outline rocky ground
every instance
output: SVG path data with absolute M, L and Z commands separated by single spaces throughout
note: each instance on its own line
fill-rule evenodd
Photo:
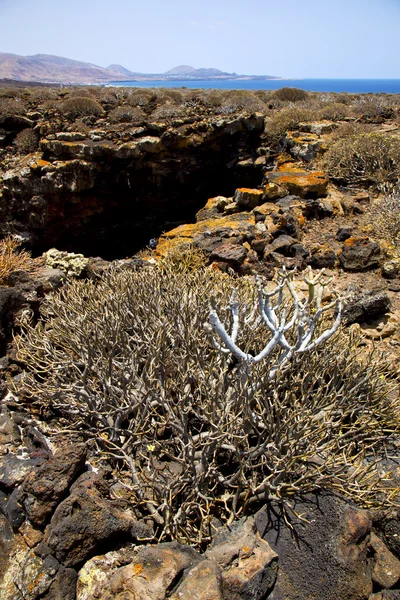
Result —
M 400 319 L 400 263 L 388 244 L 376 235 L 370 215 L 381 194 L 374 186 L 342 186 L 322 169 L 320 160 L 342 122 L 335 120 L 308 121 L 285 133 L 279 142 L 265 131 L 266 114 L 241 111 L 227 115 L 201 109 L 190 109 L 190 115 L 112 126 L 105 115 L 87 118 L 86 129 L 75 131 L 76 122 L 35 109 L 28 114 L 0 118 L 3 145 L 0 178 L 0 214 L 2 235 L 13 234 L 37 255 L 42 255 L 32 272 L 11 271 L 4 276 L 0 290 L 0 347 L 1 403 L 0 426 L 0 596 L 5 600 L 112 599 L 253 599 L 391 599 L 400 598 L 400 517 L 396 508 L 386 512 L 364 510 L 327 491 L 295 500 L 290 518 L 280 505 L 269 503 L 254 516 L 239 521 L 221 533 L 204 553 L 173 541 L 154 545 L 149 521 L 135 519 L 120 483 L 90 461 L 91 452 L 75 433 L 65 432 L 58 437 L 49 437 L 44 416 L 23 408 L 8 390 L 7 381 L 21 374 L 12 337 L 23 323 L 38 320 L 42 299 L 67 283 L 71 277 L 94 278 L 112 264 L 128 269 L 150 264 L 188 242 L 204 252 L 212 268 L 245 276 L 257 272 L 271 280 L 279 269 L 324 268 L 333 281 L 330 287 L 345 298 L 344 326 L 361 329 L 368 349 L 374 343 L 390 355 L 394 372 L 399 369 Z M 14 152 L 12 142 L 18 132 L 28 128 L 38 133 L 38 145 L 31 153 Z M 371 131 L 398 135 L 398 122 L 392 112 L 371 125 Z M 133 255 L 153 237 L 152 247 Z M 397 458 L 392 458 L 395 473 Z

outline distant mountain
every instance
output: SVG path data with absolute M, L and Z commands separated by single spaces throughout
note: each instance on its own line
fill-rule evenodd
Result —
M 113 72 L 96 65 L 51 55 L 39 54 L 32 56 L 21 56 L 13 54 L 0 53 L 0 78 L 29 81 L 63 83 L 104 83 L 120 78 L 121 74 Z
M 38 54 L 31 56 L 23 56 L 6 53 L 0 53 L 0 79 L 9 79 L 19 81 L 46 83 L 77 84 L 95 84 L 130 81 L 155 81 L 233 79 L 235 80 L 252 79 L 253 76 L 224 72 L 214 68 L 202 68 L 198 69 L 185 65 L 181 65 L 161 74 L 149 74 L 133 72 L 118 64 L 112 64 L 105 68 L 93 64 L 52 55 Z M 256 76 L 255 78 L 261 80 L 277 78 L 269 76 Z
M 196 69 L 190 66 L 182 65 L 174 68 L 170 70 L 165 73 L 166 76 L 182 77 L 184 78 L 199 79 L 206 78 L 235 77 L 238 76 L 234 73 L 230 73 L 224 72 L 218 69 L 212 68 L 204 68 Z
M 130 71 L 121 65 L 117 64 L 112 64 L 107 67 L 106 68 L 107 71 L 111 71 L 115 73 L 125 75 L 131 77 L 140 75 L 140 73 L 135 73 Z

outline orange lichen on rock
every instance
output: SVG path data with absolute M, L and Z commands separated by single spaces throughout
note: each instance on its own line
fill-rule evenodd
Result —
M 309 172 L 299 169 L 293 169 L 282 172 L 277 172 L 269 174 L 270 181 L 287 189 L 288 194 L 293 194 L 303 198 L 316 198 L 326 196 L 328 184 L 328 178 L 324 172 L 320 171 Z
M 143 566 L 141 563 L 137 563 L 133 565 L 133 575 L 136 576 L 140 575 L 143 571 Z
M 165 256 L 171 250 L 176 248 L 181 245 L 193 242 L 196 237 L 210 234 L 220 229 L 230 229 L 239 233 L 247 231 L 249 227 L 255 225 L 255 221 L 254 214 L 250 213 L 239 213 L 231 215 L 225 216 L 219 218 L 213 218 L 204 220 L 194 224 L 185 224 L 177 227 L 163 234 L 160 238 L 156 251 L 156 256 Z

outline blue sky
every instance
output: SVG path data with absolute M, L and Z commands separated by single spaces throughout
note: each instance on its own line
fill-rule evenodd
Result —
M 161 73 L 184 63 L 195 67 L 213 67 L 230 72 L 311 78 L 400 78 L 400 0 L 30 0 L 0 0 L 0 52 L 30 55 L 38 53 L 53 54 L 105 66 L 116 62 L 133 71 Z

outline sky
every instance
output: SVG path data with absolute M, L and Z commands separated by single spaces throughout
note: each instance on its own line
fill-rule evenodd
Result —
M 111 64 L 120 64 L 132 71 L 147 73 L 162 73 L 182 63 L 196 68 L 209 67 L 244 74 L 271 75 L 288 78 L 400 78 L 400 0 L 0 0 L 0 51 L 22 55 L 51 54 L 91 63 L 105 67 Z

